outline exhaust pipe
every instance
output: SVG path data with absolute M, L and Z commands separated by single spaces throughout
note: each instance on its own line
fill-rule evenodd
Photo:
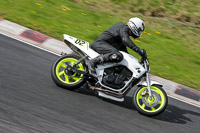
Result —
M 121 102 L 125 101 L 124 100 L 124 98 L 117 98 L 106 94 L 100 91 L 98 91 L 98 95 L 101 97 L 102 97 L 116 101 Z
M 97 90 L 98 91 L 98 95 L 101 97 L 102 97 L 116 101 L 121 102 L 125 101 L 124 100 L 124 97 L 123 99 L 122 94 L 107 90 L 99 88 L 92 86 L 88 87 L 92 90 Z M 118 96 L 114 97 L 116 96 L 112 96 L 105 93 L 110 93 Z

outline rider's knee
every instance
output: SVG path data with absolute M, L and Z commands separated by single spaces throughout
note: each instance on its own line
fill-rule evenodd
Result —
M 117 52 L 112 53 L 109 58 L 110 58 L 110 61 L 117 62 L 119 62 L 123 60 L 123 54 L 117 51 Z

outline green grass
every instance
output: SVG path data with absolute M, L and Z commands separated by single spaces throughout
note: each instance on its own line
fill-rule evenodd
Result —
M 122 22 L 126 23 L 130 17 L 136 16 L 140 17 L 145 21 L 146 27 L 146 33 L 138 40 L 134 41 L 140 48 L 144 48 L 149 55 L 151 66 L 151 73 L 191 87 L 200 90 L 200 42 L 200 16 L 198 0 L 187 1 L 179 0 L 157 0 L 153 1 L 137 0 L 134 1 L 130 0 L 104 0 L 100 1 L 96 0 L 90 0 L 86 1 L 82 0 L 25 0 L 5 0 L 0 2 L 0 17 L 10 20 L 53 37 L 62 40 L 63 38 L 62 34 L 68 34 L 85 40 L 91 42 L 102 32 L 117 22 Z M 129 50 L 130 53 L 138 57 L 133 51 Z

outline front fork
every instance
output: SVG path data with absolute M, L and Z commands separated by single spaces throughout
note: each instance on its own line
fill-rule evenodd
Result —
M 146 77 L 147 87 L 149 95 L 150 101 L 152 98 L 152 93 L 150 88 L 151 88 L 149 76 L 148 72 L 150 71 L 148 69 L 147 71 L 147 66 L 146 62 L 144 62 L 144 66 L 146 71 Z
M 150 101 L 152 99 L 152 95 L 150 82 L 149 75 L 150 74 L 146 73 L 146 79 L 148 92 L 149 93 Z

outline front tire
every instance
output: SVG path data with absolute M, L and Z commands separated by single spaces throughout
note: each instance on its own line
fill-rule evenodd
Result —
M 141 94 L 148 88 L 145 86 L 141 86 L 143 87 L 139 87 L 134 91 L 133 100 L 134 105 L 139 113 L 140 113 L 147 116 L 155 116 L 161 114 L 166 108 L 168 103 L 168 99 L 166 93 L 163 89 L 162 87 L 158 86 L 151 86 L 152 94 L 152 98 L 151 100 L 147 92 L 144 96 L 144 94 Z
M 69 65 L 73 66 L 80 58 L 79 56 L 73 55 L 66 55 L 59 57 L 52 66 L 51 71 L 51 75 L 52 79 L 55 83 L 58 86 L 69 90 L 73 90 L 73 89 L 81 87 L 85 82 L 85 79 L 83 74 L 76 73 L 68 70 L 66 70 L 67 65 Z M 85 71 L 86 70 L 84 64 L 82 62 L 78 64 L 77 69 L 81 71 Z M 70 73 L 70 77 L 69 75 Z

